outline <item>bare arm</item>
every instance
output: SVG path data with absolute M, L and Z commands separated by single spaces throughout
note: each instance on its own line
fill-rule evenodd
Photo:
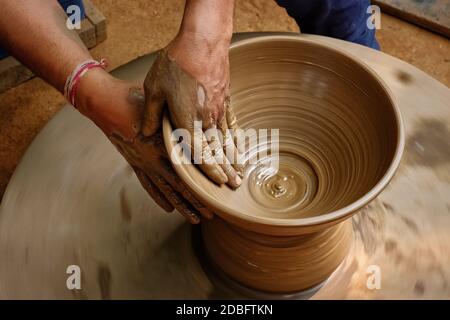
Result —
M 193 129 L 195 123 L 201 122 L 203 131 L 206 132 L 210 129 L 217 129 L 224 133 L 231 129 L 237 133 L 236 122 L 230 104 L 229 48 L 232 35 L 233 23 L 234 0 L 187 0 L 185 12 L 179 33 L 163 53 L 167 56 L 158 60 L 155 64 L 161 66 L 148 74 L 144 85 L 147 99 L 146 112 L 144 117 L 143 134 L 150 136 L 159 130 L 163 112 L 164 101 L 168 101 L 169 114 L 175 128 L 187 129 L 193 137 L 201 138 Z M 235 162 L 237 151 L 231 139 L 224 139 L 224 144 L 217 143 L 221 138 L 205 142 L 205 139 L 201 142 L 203 153 L 198 165 L 207 176 L 218 184 L 227 184 L 235 188 L 242 183 L 242 165 Z M 182 95 L 172 95 L 171 91 L 176 83 Z M 158 73 L 157 69 L 173 71 L 172 75 L 168 72 Z M 190 139 L 192 151 L 195 147 L 194 139 Z M 222 150 L 230 150 L 224 158 Z M 180 67 L 181 71 L 173 72 Z
M 179 34 L 171 44 L 169 53 L 174 60 L 203 85 L 207 93 L 210 97 L 210 102 L 207 109 L 210 113 L 203 116 L 204 128 L 206 129 L 216 125 L 221 120 L 224 115 L 223 101 L 229 94 L 229 61 L 228 54 L 233 28 L 234 0 L 187 0 L 185 11 Z
M 66 25 L 67 17 L 63 9 L 56 0 L 19 0 L 15 1 L 5 0 L 0 0 L 0 6 L 2 10 L 2 19 L 0 19 L 0 43 L 14 56 L 39 76 L 62 93 L 67 78 L 77 65 L 92 58 L 75 30 L 69 30 Z M 128 93 L 130 84 L 122 85 L 102 69 L 93 69 L 82 78 L 77 92 L 76 99 L 78 110 L 93 121 L 108 135 L 114 132 L 120 132 L 125 138 L 132 138 L 137 133 L 133 129 L 137 120 L 134 115 L 130 114 L 123 104 L 111 103 L 118 100 Z M 115 92 L 118 96 L 113 97 L 109 92 Z
M 143 97 L 136 84 L 118 80 L 102 69 L 97 68 L 91 70 L 81 78 L 75 98 L 78 110 L 93 121 L 118 148 L 133 167 L 141 183 L 147 191 L 160 206 L 169 211 L 175 208 L 192 222 L 197 223 L 200 215 L 210 217 L 211 213 L 197 202 L 172 171 L 165 150 L 161 148 L 159 127 L 160 123 L 145 123 L 153 138 L 143 140 L 140 130 L 144 112 Z M 0 22 L 0 44 L 25 65 L 58 90 L 63 92 L 66 79 L 79 64 L 92 58 L 75 31 L 68 30 L 66 26 L 66 14 L 56 0 L 0 0 L 2 15 Z M 205 116 L 216 123 L 224 113 L 223 101 L 228 92 L 229 77 L 228 62 L 228 49 L 232 31 L 233 0 L 187 0 L 185 14 L 179 34 L 168 46 L 172 56 L 180 65 L 204 86 L 209 100 L 205 110 Z M 146 110 L 147 115 L 153 112 L 161 115 L 161 109 Z M 151 104 L 152 96 L 145 96 L 146 102 Z
M 65 80 L 75 67 L 80 63 L 92 58 L 75 31 L 67 29 L 66 25 L 67 15 L 56 0 L 18 0 L 14 1 L 6 0 L 0 0 L 0 6 L 2 10 L 2 17 L 0 21 L 0 43 L 8 49 L 11 54 L 61 92 L 63 91 Z

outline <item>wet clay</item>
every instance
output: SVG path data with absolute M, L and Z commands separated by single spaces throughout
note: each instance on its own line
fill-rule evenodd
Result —
M 404 143 L 403 130 L 398 109 L 386 87 L 373 72 L 353 58 L 331 48 L 295 38 L 282 36 L 253 39 L 235 46 L 230 50 L 231 76 L 231 100 L 240 128 L 245 129 L 279 129 L 278 138 L 271 137 L 266 141 L 258 140 L 258 148 L 248 148 L 246 155 L 247 164 L 242 185 L 238 190 L 213 185 L 194 165 L 176 165 L 174 168 L 196 197 L 220 217 L 202 224 L 203 234 L 206 250 L 215 264 L 232 278 L 252 288 L 272 292 L 292 292 L 307 289 L 325 280 L 341 262 L 347 253 L 351 237 L 351 230 L 347 223 L 337 224 L 374 198 L 389 181 L 399 163 Z M 167 117 L 164 124 L 164 139 L 170 155 L 174 143 L 170 141 L 171 127 Z M 273 167 L 275 154 L 266 151 L 270 149 L 271 139 L 276 139 L 279 144 L 278 170 Z
M 281 237 L 261 234 L 250 232 L 246 232 L 227 223 L 219 218 L 207 221 L 202 225 L 202 232 L 205 246 L 209 257 L 217 268 L 224 272 L 233 279 L 250 288 L 266 292 L 279 293 L 294 293 L 314 287 L 324 281 L 339 265 L 347 254 L 351 243 L 352 235 L 351 221 L 347 221 L 319 232 L 298 236 Z
M 98 128 L 70 106 L 66 106 L 51 119 L 29 147 L 12 177 L 0 206 L 0 299 L 7 299 L 128 299 L 242 299 L 240 288 L 224 292 L 200 264 L 191 244 L 191 226 L 177 213 L 167 214 L 149 197 L 127 163 Z M 436 179 L 446 164 L 427 161 L 427 165 L 403 163 L 391 183 L 377 198 L 351 218 L 354 230 L 351 248 L 343 262 L 311 298 L 316 299 L 450 299 L 450 200 L 450 180 Z M 375 50 L 330 38 L 296 34 L 298 38 L 333 47 L 357 56 L 379 74 L 391 90 L 402 111 L 409 141 L 423 130 L 421 125 L 432 119 L 441 121 L 450 128 L 450 89 L 413 66 Z M 113 75 L 124 80 L 142 82 L 157 54 L 150 54 L 113 71 Z M 82 273 L 82 290 L 68 290 L 66 268 L 71 265 L 79 265 Z M 368 267 L 377 264 L 382 270 L 381 291 L 367 288 Z M 397 69 L 409 74 L 415 80 L 407 87 L 397 78 Z M 259 295 L 263 298 L 298 298 L 298 295 Z M 237 40 L 260 35 L 251 33 L 237 35 Z M 426 150 L 431 146 L 421 144 Z M 413 155 L 417 161 L 420 153 Z

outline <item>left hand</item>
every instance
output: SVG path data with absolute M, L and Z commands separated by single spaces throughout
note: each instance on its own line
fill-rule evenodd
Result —
M 77 95 L 77 106 L 81 113 L 92 119 L 117 148 L 132 167 L 142 186 L 160 207 L 169 212 L 175 209 L 180 213 L 191 223 L 200 223 L 200 217 L 211 219 L 214 215 L 198 201 L 174 172 L 164 146 L 160 131 L 149 137 L 144 137 L 140 132 L 140 125 L 142 120 L 144 108 L 144 99 L 143 90 L 135 84 L 117 79 L 100 69 L 93 69 L 81 80 Z

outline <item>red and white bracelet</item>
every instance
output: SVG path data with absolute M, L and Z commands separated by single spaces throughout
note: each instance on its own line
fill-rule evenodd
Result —
M 64 95 L 70 104 L 71 103 L 75 108 L 75 102 L 76 92 L 79 85 L 80 79 L 91 69 L 95 68 L 99 68 L 106 69 L 107 65 L 107 61 L 102 58 L 100 62 L 93 60 L 88 60 L 78 65 L 67 79 L 65 84 L 64 91 Z

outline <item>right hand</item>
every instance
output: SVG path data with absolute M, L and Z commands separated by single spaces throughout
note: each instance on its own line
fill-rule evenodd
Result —
M 159 54 L 146 78 L 144 85 L 146 101 L 142 131 L 145 136 L 151 136 L 160 129 L 163 112 L 164 103 L 167 103 L 170 118 L 175 129 L 187 129 L 191 138 L 191 151 L 194 150 L 195 139 L 199 139 L 198 146 L 201 146 L 201 157 L 196 159 L 201 170 L 212 180 L 220 185 L 226 183 L 233 188 L 240 187 L 243 167 L 240 149 L 237 145 L 237 136 L 239 132 L 234 114 L 230 104 L 229 89 L 229 63 L 228 59 L 229 39 L 215 41 L 211 44 L 208 39 L 185 33 L 180 35 L 165 48 Z M 219 139 L 208 139 L 205 133 L 206 129 L 220 129 Z M 199 132 L 193 129 L 196 121 L 202 124 Z

